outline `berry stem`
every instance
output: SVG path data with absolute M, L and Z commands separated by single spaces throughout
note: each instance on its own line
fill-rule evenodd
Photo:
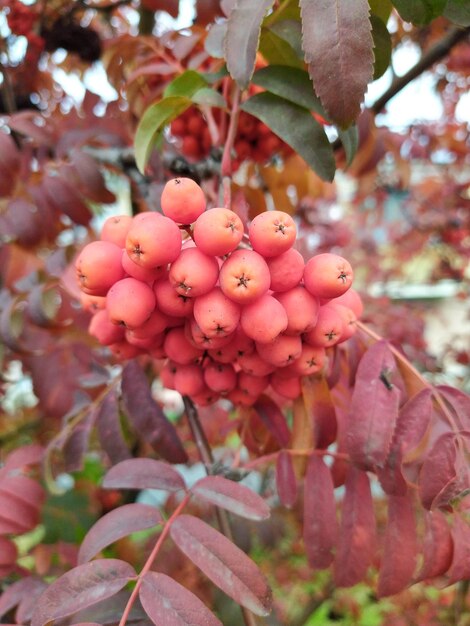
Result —
M 328 456 L 340 460 L 350 461 L 349 455 L 345 453 L 331 451 L 324 449 L 306 448 L 308 449 L 283 449 L 267 455 L 262 456 L 247 463 L 241 467 L 246 470 L 252 469 L 260 465 L 271 462 L 276 460 L 280 452 L 287 452 L 290 456 L 305 457 L 312 455 L 322 456 Z
M 127 603 L 118 626 L 125 626 L 140 589 L 144 575 L 149 571 L 158 554 L 159 551 L 170 530 L 172 524 L 181 513 L 189 501 L 192 494 L 187 493 L 184 498 L 166 522 L 158 539 L 152 551 L 138 576 L 136 584 Z
M 233 94 L 233 101 L 230 116 L 230 120 L 223 152 L 221 166 L 221 172 L 223 185 L 224 201 L 224 205 L 226 208 L 230 208 L 231 199 L 230 194 L 230 187 L 232 172 L 232 152 L 236 135 L 238 122 L 240 97 L 241 95 L 240 88 L 236 84 Z
M 198 412 L 192 400 L 187 396 L 183 394 L 183 401 L 187 418 L 194 441 L 198 450 L 199 456 L 207 471 L 208 475 L 214 463 L 214 458 L 206 434 L 200 421 Z M 228 516 L 225 511 L 215 506 L 216 515 L 219 528 L 223 535 L 233 542 L 233 537 Z M 253 614 L 244 607 L 240 607 L 241 609 L 245 626 L 258 626 Z
M 403 364 L 408 370 L 412 374 L 419 380 L 422 385 L 431 390 L 433 397 L 441 410 L 443 415 L 449 424 L 453 431 L 457 433 L 460 429 L 455 421 L 439 391 L 420 374 L 420 373 L 403 354 L 392 345 L 389 343 L 389 348 L 396 360 Z M 373 331 L 360 321 L 356 321 L 357 327 L 370 337 L 376 341 L 381 341 L 385 339 Z

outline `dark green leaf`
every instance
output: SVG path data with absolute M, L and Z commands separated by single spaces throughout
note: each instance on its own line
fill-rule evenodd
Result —
M 145 112 L 138 125 L 134 142 L 136 163 L 139 170 L 143 173 L 152 149 L 164 127 L 170 122 L 184 112 L 191 104 L 191 100 L 186 97 L 173 96 L 162 100 L 150 106 Z
M 300 0 L 302 19 L 303 45 L 309 73 L 313 81 L 315 91 L 332 121 L 342 127 L 347 127 L 358 117 L 367 87 L 373 76 L 373 43 L 369 18 L 369 5 L 367 0 L 333 0 L 325 1 Z
M 335 163 L 332 148 L 322 126 L 316 122 L 309 111 L 277 95 L 265 92 L 256 95 L 249 99 L 243 104 L 242 109 L 261 120 L 298 153 L 322 179 L 330 181 L 334 179 L 335 169 Z
M 470 2 L 467 0 L 448 0 L 447 4 L 444 11 L 444 16 L 453 22 L 460 25 L 465 26 L 470 26 Z
M 369 0 L 370 9 L 372 14 L 378 16 L 386 24 L 391 13 L 393 7 L 392 6 L 391 0 Z
M 238 0 L 228 19 L 228 25 L 225 40 L 225 51 L 227 67 L 232 78 L 243 88 L 247 86 L 254 70 L 260 35 L 262 21 L 272 6 L 275 0 L 259 0 L 255 2 L 251 0 Z
M 359 140 L 358 126 L 354 125 L 349 128 L 345 130 L 338 128 L 338 134 L 346 154 L 346 161 L 348 167 L 354 158 L 357 151 Z
M 406 21 L 416 24 L 426 24 L 442 14 L 446 6 L 447 0 L 392 0 L 393 4 L 402 18 Z
M 264 58 L 271 64 L 282 65 L 302 68 L 304 64 L 290 44 L 271 30 L 265 29 L 263 27 L 260 39 L 259 49 Z
M 284 20 L 277 21 L 268 28 L 282 39 L 288 43 L 300 59 L 303 59 L 303 52 L 301 42 L 302 34 L 300 21 L 293 19 L 282 19 Z
M 324 117 L 327 116 L 320 102 L 314 93 L 313 86 L 308 74 L 305 70 L 279 65 L 271 65 L 257 71 L 254 75 L 252 80 L 253 84 L 263 87 L 268 91 L 307 109 L 315 111 Z
M 375 59 L 374 64 L 374 80 L 380 78 L 385 72 L 389 66 L 391 58 L 392 46 L 390 35 L 383 21 L 374 15 L 371 15 L 372 35 L 374 43 L 374 55 Z
M 190 98 L 199 90 L 208 86 L 206 80 L 197 72 L 193 70 L 187 70 L 180 75 L 167 85 L 164 91 L 164 98 L 175 96 Z

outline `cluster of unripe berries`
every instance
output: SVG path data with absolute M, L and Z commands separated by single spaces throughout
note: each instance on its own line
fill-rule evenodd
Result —
M 361 298 L 350 288 L 353 276 L 350 264 L 343 257 L 328 253 L 314 256 L 306 262 L 295 248 L 296 227 L 292 217 L 281 211 L 268 211 L 254 217 L 246 234 L 239 215 L 226 208 L 207 209 L 203 190 L 191 179 L 179 178 L 167 182 L 161 197 L 162 214 L 154 212 L 108 218 L 103 227 L 100 240 L 86 245 L 76 259 L 76 269 L 84 306 L 94 312 L 88 331 L 120 359 L 129 359 L 146 352 L 156 359 L 166 359 L 160 371 L 163 384 L 191 397 L 198 404 L 209 404 L 224 395 L 235 404 L 251 405 L 268 386 L 282 396 L 294 400 L 301 392 L 301 377 L 319 372 L 325 366 L 326 350 L 351 336 L 356 328 L 355 322 L 362 312 Z
M 236 170 L 243 161 L 250 160 L 261 163 L 266 162 L 276 154 L 286 155 L 292 152 L 291 148 L 271 131 L 264 123 L 242 110 L 239 115 L 237 134 L 234 144 L 235 157 L 233 166 Z M 201 112 L 195 107 L 191 107 L 171 123 L 171 134 L 181 140 L 181 151 L 184 156 L 192 160 L 200 160 L 209 155 L 212 144 L 208 126 Z M 217 122 L 218 111 L 214 114 Z

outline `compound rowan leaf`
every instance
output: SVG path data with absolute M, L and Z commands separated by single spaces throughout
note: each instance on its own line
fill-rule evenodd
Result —
M 170 465 L 164 462 L 152 459 L 138 458 L 125 460 L 115 465 L 108 471 L 103 480 L 103 487 L 111 489 L 158 489 L 172 492 L 185 489 L 185 484 L 181 475 Z
M 403 20 L 419 25 L 426 24 L 442 14 L 447 4 L 447 0 L 391 0 Z
M 121 426 L 117 396 L 115 389 L 112 389 L 103 400 L 98 411 L 96 421 L 98 435 L 101 445 L 113 464 L 115 464 L 130 458 L 131 454 L 124 438 Z
M 444 574 L 449 568 L 451 564 L 453 556 L 453 542 L 451 532 L 445 516 L 442 512 L 437 510 L 426 512 L 425 517 L 425 522 L 426 528 L 422 548 L 423 556 L 423 560 L 421 568 L 414 582 L 433 578 Z
M 308 461 L 304 484 L 304 501 L 303 534 L 305 549 L 310 566 L 316 569 L 323 569 L 328 567 L 333 561 L 338 532 L 333 480 L 329 469 L 320 457 L 312 455 Z
M 224 44 L 227 67 L 230 74 L 242 89 L 246 88 L 254 71 L 256 57 L 259 41 L 262 21 L 274 3 L 274 0 L 260 0 L 256 2 L 249 0 L 238 0 L 228 18 Z
M 166 460 L 173 463 L 183 463 L 187 461 L 187 456 L 174 426 L 167 418 L 160 407 L 152 397 L 148 381 L 144 372 L 139 364 L 135 361 L 127 364 L 123 370 L 121 387 L 123 404 L 128 415 L 137 432 Z
M 369 19 L 369 5 L 367 0 L 329 0 L 300 0 L 304 51 L 309 73 L 313 81 L 315 91 L 332 121 L 343 127 L 347 127 L 358 117 L 368 83 L 372 80 L 374 59 L 373 44 Z
M 44 626 L 52 621 L 66 617 L 97 603 L 102 600 L 113 596 L 131 580 L 135 577 L 135 572 L 131 565 L 118 559 L 100 559 L 76 567 L 64 574 L 51 584 L 39 599 L 30 626 Z
M 392 595 L 404 589 L 410 584 L 415 570 L 417 553 L 417 541 L 414 505 L 411 497 L 408 494 L 404 496 L 389 496 L 387 525 L 385 530 L 384 545 L 379 574 L 378 589 L 378 596 L 382 597 Z
M 332 147 L 322 126 L 316 121 L 308 110 L 274 94 L 267 92 L 254 95 L 244 102 L 241 108 L 266 124 L 273 132 L 294 149 L 323 180 L 332 181 L 335 174 L 335 162 Z
M 191 101 L 189 98 L 180 96 L 172 96 L 163 99 L 147 108 L 142 117 L 137 128 L 134 142 L 136 163 L 139 170 L 143 173 L 152 150 L 157 140 L 165 126 L 191 106 Z
M 453 517 L 453 524 L 451 532 L 454 547 L 453 552 L 453 556 L 451 564 L 447 574 L 449 578 L 449 585 L 458 581 L 470 579 L 470 526 L 468 519 L 464 519 L 461 515 L 458 514 Z
M 162 517 L 158 509 L 148 505 L 137 503 L 133 503 L 121 506 L 109 512 L 99 519 L 90 529 L 83 540 L 78 555 L 78 563 L 81 564 L 87 562 L 106 547 L 118 540 L 134 532 L 154 527 L 162 522 Z
M 345 494 L 342 505 L 342 517 L 337 550 L 334 565 L 334 577 L 337 585 L 347 587 L 359 583 L 364 577 L 368 568 L 372 563 L 375 551 L 376 531 L 373 503 L 368 475 L 364 472 L 354 467 L 350 467 L 345 484 Z
M 269 614 L 272 602 L 271 591 L 263 575 L 255 564 L 246 554 L 220 533 L 201 520 L 189 515 L 181 515 L 172 523 L 170 532 L 172 539 L 181 551 L 218 587 L 239 604 L 245 607 L 257 615 L 264 616 Z
M 363 469 L 371 470 L 376 466 L 383 466 L 389 451 L 398 414 L 400 393 L 397 387 L 391 382 L 396 371 L 395 361 L 387 342 L 379 341 L 367 350 L 361 359 L 357 371 L 354 390 L 352 396 L 346 435 L 346 446 L 352 460 Z
M 240 484 L 220 476 L 208 476 L 201 479 L 191 488 L 191 492 L 202 499 L 218 507 L 225 509 L 242 517 L 249 519 L 258 521 L 266 519 L 270 516 L 270 509 L 266 502 L 257 494 L 246 486 Z
M 153 572 L 147 572 L 143 578 L 139 594 L 140 600 L 145 611 L 152 621 L 158 626 L 223 626 L 220 621 L 197 596 L 168 576 L 164 574 Z
M 288 508 L 293 507 L 297 498 L 297 482 L 291 456 L 288 452 L 281 450 L 278 455 L 276 466 L 276 483 L 279 499 L 282 504 Z

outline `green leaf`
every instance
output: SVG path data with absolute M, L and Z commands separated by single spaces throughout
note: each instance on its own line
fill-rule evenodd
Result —
M 391 13 L 393 7 L 392 6 L 391 0 L 369 0 L 369 5 L 372 13 L 378 17 L 386 24 Z
M 271 27 L 275 23 L 281 20 L 296 20 L 300 22 L 300 9 L 298 4 L 298 0 L 292 0 L 289 2 L 281 2 L 279 8 L 274 11 L 268 16 L 264 20 L 263 26 L 267 27 Z
M 271 30 L 262 28 L 259 46 L 260 51 L 264 58 L 271 64 L 282 65 L 300 68 L 302 68 L 304 64 L 290 44 Z
M 459 25 L 466 26 L 470 26 L 470 2 L 467 0 L 448 0 L 447 4 L 443 13 L 446 18 L 455 23 Z
M 274 0 L 238 0 L 231 12 L 227 22 L 227 30 L 225 40 L 225 51 L 227 67 L 232 77 L 242 89 L 246 88 L 254 71 L 256 55 L 258 48 L 262 22 L 264 18 L 274 3 Z
M 188 97 L 172 96 L 164 99 L 150 106 L 145 112 L 138 125 L 134 142 L 136 163 L 139 170 L 143 173 L 152 149 L 164 127 L 191 106 L 191 101 Z
M 419 25 L 426 24 L 442 14 L 446 6 L 447 0 L 392 0 L 393 4 L 402 18 L 403 19 L 408 22 Z
M 282 65 L 270 65 L 255 72 L 251 83 L 263 87 L 268 91 L 307 109 L 315 111 L 326 118 L 327 116 L 319 100 L 315 95 L 313 85 L 307 71 Z
M 338 134 L 344 148 L 346 157 L 347 166 L 349 166 L 352 162 L 357 150 L 359 142 L 359 135 L 357 126 L 354 125 L 345 130 L 338 128 Z
M 263 122 L 277 135 L 295 150 L 322 179 L 332 181 L 335 174 L 335 162 L 331 145 L 322 126 L 318 124 L 309 111 L 302 107 L 272 93 L 265 92 L 256 95 L 245 101 L 241 108 Z
M 374 80 L 380 78 L 386 71 L 390 64 L 392 48 L 392 44 L 390 35 L 383 21 L 373 14 L 371 16 L 372 35 L 374 43 Z
M 213 89 L 208 87 L 204 87 L 195 92 L 191 98 L 192 102 L 200 105 L 204 105 L 212 107 L 224 108 L 226 107 L 226 103 L 222 95 L 217 91 Z
M 197 72 L 193 70 L 187 70 L 170 82 L 165 89 L 163 94 L 164 98 L 176 96 L 190 98 L 199 90 L 208 86 L 207 81 Z
M 284 20 L 277 21 L 268 28 L 282 39 L 288 43 L 295 52 L 299 58 L 303 60 L 303 52 L 301 42 L 302 33 L 301 30 L 301 25 L 299 20 L 289 19 L 282 19 Z

